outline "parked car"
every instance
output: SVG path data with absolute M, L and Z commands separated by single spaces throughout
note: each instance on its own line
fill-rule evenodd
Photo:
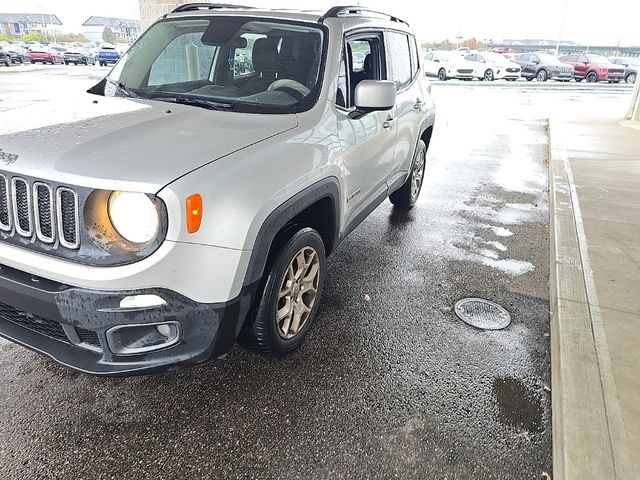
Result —
M 119 60 L 121 56 L 119 52 L 113 47 L 108 47 L 104 46 L 99 49 L 97 56 L 97 59 L 100 65 L 101 66 L 105 66 L 109 64 L 115 64 Z
M 8 67 L 12 66 L 13 61 L 10 53 L 3 48 L 5 47 L 0 46 L 0 64 L 3 64 Z
M 28 52 L 26 49 L 12 45 L 11 45 L 6 49 L 11 56 L 14 64 L 22 64 L 28 61 Z
M 81 64 L 86 65 L 95 65 L 95 61 L 94 57 L 86 53 L 76 50 L 70 50 L 63 54 L 64 58 L 64 62 L 68 65 L 72 63 L 75 65 Z
M 522 76 L 529 81 L 535 79 L 542 82 L 552 79 L 562 81 L 570 81 L 574 76 L 574 67 L 562 62 L 556 57 L 552 55 L 544 53 L 526 53 L 517 55 L 515 61 L 522 67 Z
M 521 67 L 516 63 L 510 61 L 500 54 L 493 52 L 480 52 L 471 54 L 465 56 L 465 59 L 473 64 L 474 70 L 474 76 L 485 81 L 491 81 L 499 79 L 504 79 L 510 81 L 514 81 L 521 77 Z
M 562 62 L 573 66 L 575 70 L 574 78 L 578 82 L 585 80 L 590 83 L 602 81 L 607 81 L 610 83 L 619 83 L 624 79 L 625 67 L 613 64 L 605 57 L 601 55 L 591 54 L 572 54 L 559 58 Z
M 467 61 L 456 51 L 448 51 L 440 50 L 427 53 L 425 56 L 424 69 L 426 76 L 436 77 L 440 80 L 447 80 L 452 78 L 466 80 L 470 80 L 474 78 L 474 66 Z
M 38 49 L 36 50 L 30 50 L 28 57 L 31 64 L 39 63 L 48 64 L 46 63 L 55 64 L 64 64 L 64 58 L 62 54 L 57 51 L 53 49 Z
M 435 114 L 430 85 L 420 68 L 419 47 L 410 26 L 396 18 L 349 7 L 335 7 L 324 13 L 230 7 L 221 13 L 200 4 L 185 4 L 155 23 L 105 79 L 77 98 L 35 103 L 21 112 L 23 121 L 17 126 L 14 112 L 0 112 L 0 145 L 3 149 L 0 185 L 6 193 L 0 199 L 0 335 L 83 372 L 117 375 L 153 372 L 201 362 L 227 353 L 236 341 L 262 352 L 287 353 L 301 346 L 321 303 L 328 256 L 385 198 L 404 211 L 415 206 L 422 189 Z M 252 58 L 252 71 L 235 77 L 229 63 L 239 49 Z M 353 50 L 368 52 L 360 70 L 353 69 Z M 175 48 L 195 44 L 196 48 Z
M 634 84 L 637 78 L 638 71 L 640 68 L 640 58 L 636 57 L 610 57 L 609 60 L 612 64 L 620 65 L 625 67 L 625 71 L 624 76 L 626 83 Z

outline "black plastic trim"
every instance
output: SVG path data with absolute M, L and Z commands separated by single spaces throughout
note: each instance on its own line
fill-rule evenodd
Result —
M 262 278 L 271 246 L 277 234 L 287 223 L 313 204 L 324 198 L 330 198 L 333 203 L 335 215 L 335 233 L 336 237 L 334 243 L 337 247 L 338 234 L 340 223 L 340 207 L 341 203 L 340 192 L 340 185 L 336 177 L 328 177 L 306 188 L 286 201 L 274 210 L 265 220 L 259 230 L 246 273 L 244 285 L 255 283 Z

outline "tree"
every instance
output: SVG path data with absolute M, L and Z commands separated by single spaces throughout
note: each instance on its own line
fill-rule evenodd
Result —
M 58 41 L 60 42 L 71 43 L 75 42 L 82 43 L 88 42 L 88 39 L 82 34 L 78 34 L 71 33 L 67 34 L 63 34 L 58 36 Z
M 115 43 L 117 39 L 117 36 L 109 26 L 105 26 L 102 33 L 102 37 L 105 42 L 110 43 Z
M 46 38 L 44 33 L 39 31 L 31 31 L 21 37 L 21 40 L 25 42 L 30 42 L 30 41 L 43 43 L 46 42 Z

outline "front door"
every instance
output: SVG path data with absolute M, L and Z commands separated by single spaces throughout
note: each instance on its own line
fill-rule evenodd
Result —
M 386 68 L 384 62 L 384 44 L 381 32 L 362 32 L 346 38 L 340 71 L 338 89 L 336 99 L 337 121 L 337 129 L 343 153 L 343 170 L 345 182 L 343 195 L 346 203 L 345 219 L 347 223 L 351 220 L 371 202 L 382 195 L 386 195 L 386 182 L 394 170 L 394 153 L 398 123 L 394 121 L 395 111 L 373 112 L 357 119 L 351 118 L 348 114 L 354 110 L 353 100 L 356 86 L 361 80 L 386 80 Z

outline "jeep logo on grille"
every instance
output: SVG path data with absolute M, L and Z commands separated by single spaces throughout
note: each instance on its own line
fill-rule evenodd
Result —
M 0 147 L 0 161 L 7 165 L 13 164 L 18 158 L 18 156 L 19 155 L 6 152 L 2 149 Z

